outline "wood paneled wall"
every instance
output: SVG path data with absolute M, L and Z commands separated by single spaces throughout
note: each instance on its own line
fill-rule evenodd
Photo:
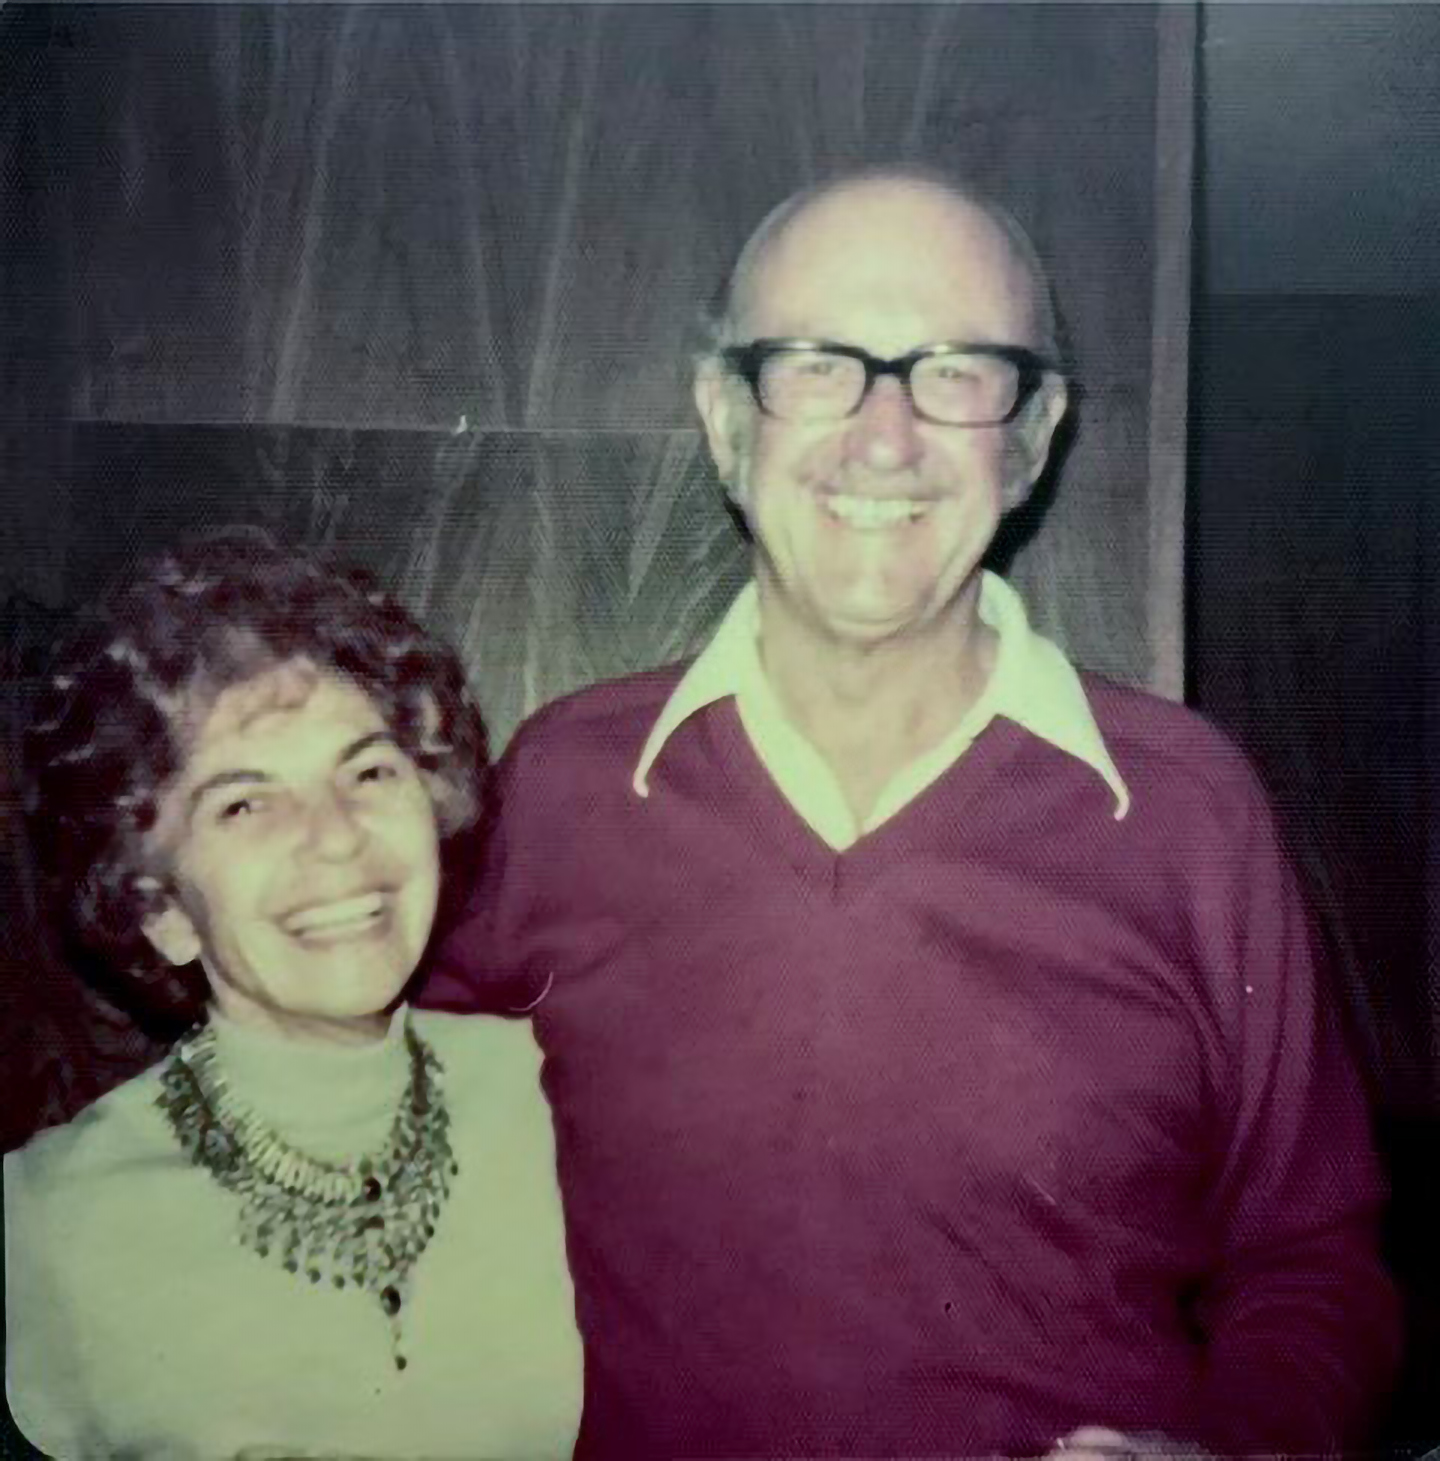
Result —
M 0 11 L 0 487 L 10 534 L 0 538 L 0 591 L 59 609 L 78 603 L 131 557 L 198 525 L 250 520 L 376 569 L 464 653 L 498 747 L 528 711 L 581 683 L 681 656 L 701 641 L 745 575 L 745 555 L 694 427 L 688 378 L 697 322 L 753 224 L 792 191 L 848 165 L 908 159 L 942 166 L 986 189 L 1018 215 L 1052 268 L 1080 379 L 1078 431 L 1011 570 L 1040 622 L 1084 664 L 1176 695 L 1179 685 L 1194 14 L 1189 4 L 32 5 Z M 0 1052 L 27 1107 L 6 1134 L 67 1115 L 154 1048 L 116 1042 L 113 1010 L 81 1017 L 74 976 L 38 952 L 16 971 L 27 1044 Z M 21 887 L 22 842 L 0 837 L 0 887 Z M 13 896 L 0 915 L 28 918 Z
M 720 502 L 693 432 L 687 377 L 695 323 L 749 229 L 782 196 L 839 167 L 894 158 L 937 163 L 993 192 L 1030 228 L 1054 273 L 1083 388 L 1080 428 L 1047 522 L 1013 570 L 1042 621 L 1090 665 L 1178 694 L 1193 16 L 1183 5 L 431 5 L 60 7 L 49 36 L 43 81 L 54 124 L 25 136 L 23 169 L 64 233 L 47 256 L 65 316 L 56 335 L 66 415 L 88 423 L 435 432 L 436 465 L 413 479 L 396 518 L 356 525 L 355 536 L 462 640 L 504 738 L 517 714 L 591 673 L 629 667 L 695 641 L 742 571 L 738 542 L 724 552 L 708 538 Z M 711 565 L 713 593 L 662 638 L 594 657 L 531 621 L 604 635 L 606 616 L 648 590 L 632 580 L 635 541 L 649 536 L 662 564 Z M 89 582 L 85 520 L 105 481 L 76 472 L 75 583 Z M 507 575 L 526 602 L 502 597 L 480 626 L 461 611 L 488 575 Z M 523 666 L 491 636 L 524 619 L 537 648 Z M 484 480 L 455 481 L 449 433 L 477 433 L 468 456 Z M 613 601 L 604 609 L 576 564 L 596 560 Z

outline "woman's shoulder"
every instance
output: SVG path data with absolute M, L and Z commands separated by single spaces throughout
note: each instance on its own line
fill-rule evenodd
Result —
M 449 1057 L 467 1060 L 481 1058 L 494 1063 L 498 1069 L 537 1073 L 542 1060 L 530 1019 L 481 1014 L 459 1014 L 437 1011 L 411 1010 L 411 1027 L 429 1043 L 443 1062 Z
M 165 1129 L 155 1101 L 160 1088 L 158 1063 L 106 1094 L 65 1123 L 38 1133 L 19 1149 L 5 1156 L 4 1169 L 7 1197 L 21 1187 L 30 1195 L 72 1188 L 75 1184 L 93 1182 L 166 1152 Z
M 512 1019 L 486 1015 L 459 1015 L 439 1012 L 413 1011 L 412 1028 L 431 1046 L 440 1061 L 444 1088 L 453 1114 L 487 1124 L 496 1120 L 512 1120 L 524 1109 L 550 1120 L 540 1081 L 542 1058 L 529 1019 Z

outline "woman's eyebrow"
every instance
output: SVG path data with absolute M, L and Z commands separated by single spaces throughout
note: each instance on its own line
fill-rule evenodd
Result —
M 268 773 L 257 769 L 233 768 L 217 773 L 207 778 L 191 790 L 186 804 L 192 811 L 206 795 L 217 789 L 234 785 L 255 785 L 272 783 L 275 778 Z M 338 768 L 376 745 L 397 746 L 396 738 L 387 728 L 368 733 L 347 744 L 337 755 L 334 763 Z
M 394 735 L 389 729 L 379 729 L 357 738 L 343 749 L 336 759 L 336 766 L 342 765 L 376 745 L 399 746 Z
M 187 808 L 192 811 L 208 793 L 222 787 L 240 784 L 250 785 L 267 783 L 274 779 L 262 771 L 243 769 L 230 769 L 208 777 L 191 790 L 187 800 Z

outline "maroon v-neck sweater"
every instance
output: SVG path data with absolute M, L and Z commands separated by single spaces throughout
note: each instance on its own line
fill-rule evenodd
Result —
M 421 1002 L 456 1009 L 531 1002 L 545 1056 L 588 1373 L 580 1456 L 595 1458 L 1034 1454 L 1082 1423 L 1165 1432 L 1221 1450 L 1317 1450 L 1354 1440 L 1395 1362 L 1395 1298 L 1374 1257 L 1372 1224 L 1381 1192 L 1358 1087 L 1316 988 L 1303 912 L 1257 781 L 1231 746 L 1190 712 L 1087 676 L 1087 695 L 1134 804 L 1123 821 L 1097 773 L 1005 720 L 997 720 L 950 771 L 893 819 L 840 855 L 817 840 L 766 776 L 729 701 L 692 716 L 665 745 L 643 800 L 630 783 L 644 741 L 678 676 L 670 670 L 597 687 L 543 711 L 518 736 L 501 770 L 499 825 L 469 919 L 444 947 Z

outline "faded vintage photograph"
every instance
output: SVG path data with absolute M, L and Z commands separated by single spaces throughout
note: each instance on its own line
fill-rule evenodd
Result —
M 1440 247 L 1440 6 L 1322 0 L 370 3 L 8 3 L 0 11 L 0 1112 L 5 1397 L 0 1455 L 87 1461 L 888 1461 L 1418 1457 L 1440 1447 L 1440 1269 L 1429 1180 L 1440 1159 Z

